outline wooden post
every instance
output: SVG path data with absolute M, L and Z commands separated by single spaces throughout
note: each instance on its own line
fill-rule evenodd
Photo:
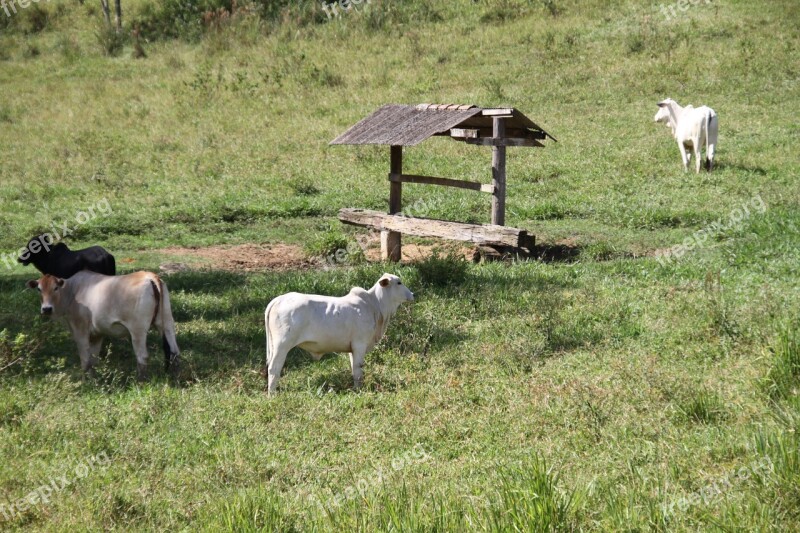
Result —
M 382 231 L 381 236 L 381 245 L 382 259 L 397 262 L 401 261 L 401 233 L 390 231 Z M 389 214 L 397 214 L 401 212 L 402 206 L 402 182 L 398 181 L 390 181 Z M 390 147 L 390 174 L 402 174 L 402 146 L 396 146 L 394 145 Z
M 494 188 L 492 203 L 491 223 L 497 225 L 504 225 L 505 221 L 506 174 L 506 146 L 492 146 L 492 184 Z M 497 139 L 505 136 L 505 123 L 503 118 L 499 117 L 493 117 L 493 138 Z

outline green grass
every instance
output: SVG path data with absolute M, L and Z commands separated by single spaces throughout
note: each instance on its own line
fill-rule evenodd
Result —
M 800 248 L 800 127 L 800 8 L 795 1 L 699 3 L 667 22 L 655 2 L 541 1 L 372 2 L 331 21 L 310 2 L 239 13 L 206 31 L 190 22 L 170 30 L 152 0 L 123 1 L 125 36 L 103 34 L 98 5 L 54 0 L 0 19 L 0 251 L 12 254 L 33 235 L 69 221 L 71 246 L 102 244 L 116 255 L 121 270 L 155 269 L 168 258 L 161 247 L 287 242 L 321 258 L 353 245 L 364 232 L 338 224 L 340 207 L 387 209 L 388 148 L 327 146 L 329 141 L 382 104 L 436 102 L 515 106 L 560 140 L 542 149 L 509 148 L 507 224 L 531 230 L 547 260 L 473 265 L 445 253 L 411 265 L 369 264 L 358 252 L 319 269 L 285 272 L 188 271 L 167 275 L 184 365 L 179 385 L 170 383 L 151 338 L 152 381 L 138 385 L 129 342 L 108 342 L 94 379 L 82 379 L 75 346 L 64 326 L 39 319 L 37 294 L 24 288 L 34 269 L 0 264 L 0 504 L 16 503 L 51 480 L 67 475 L 73 483 L 7 521 L 0 506 L 0 529 L 47 531 L 64 529 L 294 531 L 794 530 L 800 521 L 797 342 Z M 347 356 L 327 355 L 317 364 L 297 349 L 288 356 L 278 397 L 265 396 L 263 310 L 270 299 L 289 290 L 333 295 L 373 284 L 384 270 L 400 274 L 418 298 L 396 314 L 382 343 L 367 356 L 364 390 L 353 392 Z M 685 174 L 669 131 L 652 121 L 656 102 L 669 96 L 683 103 L 712 105 L 721 117 L 717 168 L 712 174 Z M 404 169 L 410 173 L 489 181 L 490 151 L 437 137 L 405 150 Z M 488 223 L 489 200 L 475 193 L 407 184 L 402 203 L 420 216 Z M 710 502 L 666 508 L 766 459 L 771 466 L 738 479 Z M 702 232 L 708 238 L 679 258 L 660 263 L 654 256 Z M 744 204 L 752 207 L 739 225 L 716 228 Z M 75 217 L 106 200 L 111 208 L 78 225 Z M 140 23 L 145 57 L 138 57 L 128 32 Z M 103 454 L 110 460 L 80 473 L 75 468 Z M 423 448 L 426 460 L 392 461 Z

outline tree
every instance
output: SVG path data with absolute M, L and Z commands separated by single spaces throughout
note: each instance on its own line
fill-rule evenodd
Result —
M 114 0 L 115 8 L 115 27 L 117 32 L 120 32 L 122 28 L 122 19 L 121 0 Z M 111 20 L 110 11 L 109 0 L 100 0 L 105 20 L 108 26 L 111 27 Z

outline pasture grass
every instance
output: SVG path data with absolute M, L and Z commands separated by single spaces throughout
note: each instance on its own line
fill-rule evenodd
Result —
M 473 265 L 445 252 L 415 264 L 391 265 L 352 260 L 331 268 L 251 273 L 208 269 L 167 274 L 184 365 L 177 386 L 163 373 L 156 337 L 150 339 L 152 380 L 138 385 L 129 342 L 107 342 L 95 377 L 82 378 L 74 345 L 65 327 L 39 318 L 37 296 L 23 286 L 34 270 L 0 263 L 0 505 L 0 529 L 61 529 L 296 531 L 631 530 L 793 530 L 800 519 L 799 381 L 797 348 L 800 229 L 797 145 L 800 135 L 799 6 L 793 1 L 701 3 L 666 21 L 656 2 L 542 1 L 374 2 L 331 21 L 307 6 L 265 18 L 246 14 L 210 31 L 144 40 L 142 58 L 131 40 L 103 35 L 95 4 L 53 0 L 21 11 L 13 23 L 0 19 L 0 253 L 13 253 L 33 235 L 67 220 L 70 246 L 101 244 L 114 253 L 123 272 L 159 268 L 163 246 L 289 242 L 319 257 L 353 245 L 360 231 L 337 225 L 339 207 L 387 208 L 388 150 L 382 147 L 328 147 L 334 137 L 384 103 L 454 102 L 517 107 L 560 140 L 542 149 L 509 149 L 507 223 L 535 233 L 544 259 Z M 384 270 L 400 274 L 419 299 L 396 314 L 382 343 L 367 356 L 364 390 L 353 392 L 347 356 L 327 355 L 317 364 L 297 349 L 288 356 L 278 397 L 265 396 L 263 309 L 272 297 L 290 291 L 341 295 L 354 285 L 371 286 Z M 667 129 L 652 123 L 656 102 L 666 97 L 716 108 L 722 127 L 715 172 L 686 175 Z M 438 138 L 405 150 L 406 172 L 489 181 L 490 151 Z M 407 185 L 403 201 L 421 216 L 488 223 L 489 199 L 471 192 Z M 1 512 L 61 475 L 71 484 L 8 518 Z M 155 2 L 124 1 L 126 27 L 154 16 Z M 704 239 L 680 257 L 654 257 L 702 231 Z M 76 217 L 105 199 L 112 210 L 77 224 Z

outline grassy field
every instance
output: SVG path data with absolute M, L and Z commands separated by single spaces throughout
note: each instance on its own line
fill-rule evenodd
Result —
M 794 0 L 698 2 L 667 17 L 656 1 L 544 0 L 371 1 L 328 21 L 317 4 L 301 2 L 270 17 L 250 6 L 205 28 L 186 24 L 176 38 L 157 33 L 155 0 L 123 0 L 125 35 L 134 26 L 145 27 L 140 58 L 131 39 L 118 40 L 103 28 L 99 4 L 51 0 L 0 18 L 0 365 L 0 530 L 180 530 L 291 531 L 800 530 L 800 157 L 800 5 Z M 509 149 L 507 224 L 529 229 L 554 259 L 472 265 L 443 252 L 426 260 L 399 265 L 368 263 L 358 256 L 333 267 L 247 272 L 226 268 L 199 268 L 162 276 L 169 285 L 184 365 L 179 384 L 169 382 L 151 338 L 151 381 L 138 385 L 129 342 L 108 342 L 95 378 L 82 379 L 76 349 L 64 325 L 39 319 L 37 294 L 23 286 L 37 272 L 5 260 L 36 234 L 68 222 L 70 247 L 101 244 L 114 254 L 123 273 L 185 259 L 162 248 L 286 242 L 315 257 L 352 244 L 364 231 L 342 227 L 334 216 L 340 207 L 387 208 L 388 147 L 328 147 L 328 142 L 383 103 L 468 103 L 517 107 L 559 140 L 543 149 Z M 419 300 L 397 313 L 383 342 L 367 356 L 364 390 L 354 392 L 346 355 L 327 355 L 319 364 L 298 350 L 289 355 L 277 397 L 265 395 L 263 310 L 270 299 L 288 290 L 341 295 L 354 285 L 371 286 L 384 270 L 400 274 Z M 669 96 L 683 103 L 711 105 L 721 117 L 717 167 L 712 174 L 684 173 L 669 130 L 652 122 L 658 101 Z M 404 152 L 406 172 L 489 181 L 490 150 L 434 138 Z M 489 222 L 487 196 L 411 185 L 403 188 L 406 206 L 422 200 L 428 217 Z M 695 244 L 680 257 L 655 257 L 695 236 Z

